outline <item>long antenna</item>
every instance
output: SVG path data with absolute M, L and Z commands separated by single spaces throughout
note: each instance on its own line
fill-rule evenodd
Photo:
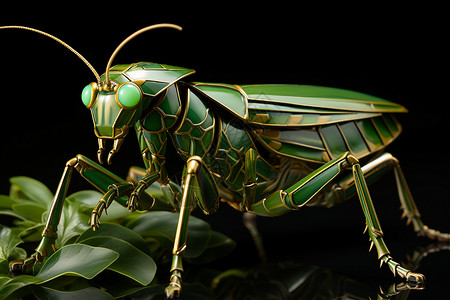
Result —
M 101 83 L 101 78 L 93 67 L 83 56 L 70 46 L 61 40 L 57 38 L 54 36 L 42 31 L 33 28 L 21 26 L 0 26 L 0 29 L 19 29 L 28 30 L 43 35 L 52 39 L 58 42 L 68 49 L 80 58 L 89 68 L 94 74 L 96 78 L 99 85 L 100 87 Z
M 168 23 L 160 23 L 162 24 L 157 24 L 146 27 L 139 30 L 132 34 L 119 44 L 119 45 L 115 50 L 111 56 L 107 64 L 105 75 L 106 79 L 106 86 L 110 86 L 109 70 L 115 57 L 122 47 L 132 39 L 137 36 L 144 32 L 154 29 L 161 28 L 173 28 L 181 31 L 182 27 L 179 26 L 174 24 Z

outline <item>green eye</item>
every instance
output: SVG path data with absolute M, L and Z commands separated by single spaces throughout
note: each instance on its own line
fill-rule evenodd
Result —
M 82 92 L 82 94 L 81 96 L 83 104 L 88 108 L 92 107 L 93 104 L 95 100 L 97 92 L 97 83 L 93 82 L 85 87 Z
M 130 82 L 128 82 L 119 86 L 116 96 L 118 102 L 121 107 L 126 108 L 133 108 L 137 106 L 141 101 L 141 97 L 142 97 L 140 88 L 135 84 Z

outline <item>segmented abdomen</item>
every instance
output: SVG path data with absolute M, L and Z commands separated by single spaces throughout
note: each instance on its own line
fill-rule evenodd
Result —
M 255 135 L 264 146 L 281 155 L 301 160 L 320 163 L 324 163 L 347 151 L 359 159 L 382 150 L 396 138 L 401 133 L 401 125 L 392 114 L 386 113 L 378 116 L 318 126 L 292 129 L 284 128 L 263 128 L 254 130 Z

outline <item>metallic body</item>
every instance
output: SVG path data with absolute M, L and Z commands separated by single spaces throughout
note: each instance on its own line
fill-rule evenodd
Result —
M 186 248 L 187 227 L 191 210 L 198 206 L 206 215 L 215 212 L 221 200 L 241 211 L 266 216 L 278 216 L 307 205 L 317 205 L 330 207 L 357 195 L 364 213 L 371 246 L 375 246 L 381 264 L 386 263 L 392 272 L 419 286 L 425 281 L 423 275 L 410 272 L 395 262 L 383 240 L 383 234 L 366 183 L 372 182 L 390 170 L 394 170 L 404 215 L 413 224 L 416 233 L 447 242 L 450 236 L 430 229 L 423 224 L 397 160 L 383 150 L 400 134 L 402 128 L 394 114 L 407 112 L 404 107 L 389 101 L 357 92 L 325 87 L 297 85 L 234 85 L 218 83 L 189 83 L 183 79 L 194 72 L 190 69 L 148 62 L 107 67 L 107 72 L 83 90 L 83 102 L 91 111 L 95 133 L 99 140 L 98 160 L 102 163 L 107 140 L 114 140 L 114 145 L 107 158 L 108 164 L 118 151 L 131 127 L 135 129 L 146 170 L 130 169 L 128 181 L 113 174 L 105 168 L 81 155 L 68 161 L 58 188 L 41 243 L 33 256 L 24 261 L 11 263 L 12 270 L 25 269 L 37 260 L 41 260 L 53 250 L 61 210 L 73 170 L 77 170 L 85 179 L 104 194 L 92 212 L 91 225 L 94 230 L 100 225 L 99 218 L 112 202 L 116 201 L 130 210 L 165 210 L 179 212 L 179 221 L 173 251 L 172 275 L 166 293 L 169 298 L 181 293 L 182 256 Z M 171 181 L 166 170 L 166 147 L 171 143 L 185 163 L 181 187 Z M 156 199 L 145 190 L 151 186 L 160 188 L 164 196 Z

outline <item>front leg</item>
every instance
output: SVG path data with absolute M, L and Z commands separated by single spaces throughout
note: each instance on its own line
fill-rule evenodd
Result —
M 151 173 L 146 175 L 138 182 L 129 199 L 127 203 L 127 207 L 129 211 L 134 211 L 137 209 L 140 202 L 141 197 L 144 195 L 144 191 L 152 184 L 160 178 L 160 174 L 157 172 L 153 172 Z
M 9 264 L 11 273 L 19 273 L 24 272 L 31 268 L 36 261 L 42 261 L 44 257 L 48 257 L 51 253 L 55 251 L 55 241 L 57 237 L 57 228 L 60 218 L 65 198 L 69 187 L 72 174 L 74 169 L 78 171 L 83 178 L 84 178 L 96 188 L 105 194 L 94 209 L 91 219 L 91 226 L 97 227 L 99 223 L 98 220 L 102 211 L 108 207 L 113 199 L 123 206 L 127 206 L 128 197 L 132 189 L 126 181 L 93 161 L 82 155 L 77 155 L 76 157 L 68 161 L 65 168 L 53 201 L 46 224 L 42 233 L 42 239 L 35 252 L 32 256 L 23 260 L 13 261 Z M 153 207 L 156 200 L 145 192 L 141 192 L 139 200 L 138 209 L 143 210 L 147 210 Z M 162 203 L 157 206 L 161 209 L 172 210 L 170 206 L 164 206 Z M 115 185 L 118 189 L 117 191 L 113 190 Z
M 175 237 L 173 249 L 172 253 L 173 255 L 171 270 L 170 284 L 165 290 L 167 298 L 171 299 L 180 296 L 181 292 L 182 272 L 183 272 L 182 257 L 186 249 L 188 223 L 191 211 L 194 206 L 194 198 L 197 199 L 199 207 L 207 214 L 215 210 L 219 199 L 219 195 L 217 187 L 211 174 L 200 156 L 192 156 L 187 161 L 182 187 L 182 196 L 178 222 Z

